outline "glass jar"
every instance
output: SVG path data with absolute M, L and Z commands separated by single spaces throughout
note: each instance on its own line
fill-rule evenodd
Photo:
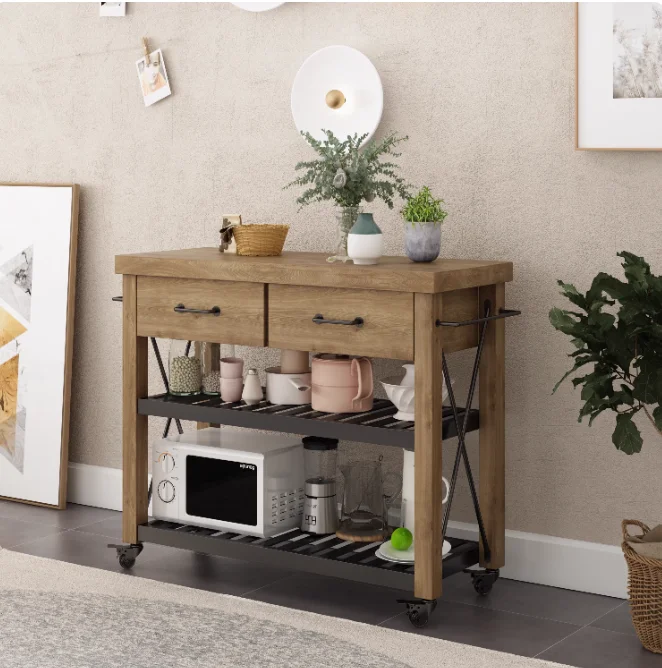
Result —
M 170 345 L 169 358 L 169 393 L 176 396 L 187 396 L 199 394 L 201 389 L 201 363 L 199 349 L 192 341 L 173 340 Z
M 363 211 L 362 207 L 342 207 L 336 211 L 337 231 L 337 239 L 336 254 L 326 260 L 330 262 L 340 261 L 345 262 L 350 260 L 347 251 L 347 244 L 348 240 L 347 235 L 355 223 L 359 214 Z
M 221 345 L 217 343 L 205 343 L 201 343 L 201 357 L 202 373 L 201 384 L 203 394 L 214 396 L 220 396 L 220 369 Z

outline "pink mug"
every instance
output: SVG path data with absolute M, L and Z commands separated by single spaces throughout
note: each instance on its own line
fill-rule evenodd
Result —
M 221 391 L 221 399 L 225 402 L 236 402 L 241 400 L 243 388 L 243 377 L 235 378 L 226 378 L 222 377 L 220 381 Z
M 221 378 L 232 379 L 243 378 L 243 371 L 244 363 L 243 359 L 235 357 L 225 357 L 220 359 L 220 370 Z

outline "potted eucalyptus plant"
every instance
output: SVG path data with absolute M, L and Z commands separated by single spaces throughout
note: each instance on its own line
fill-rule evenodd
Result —
M 363 202 L 371 202 L 378 198 L 384 201 L 391 210 L 394 206 L 394 198 L 398 196 L 404 199 L 409 195 L 408 187 L 404 180 L 397 172 L 400 167 L 392 160 L 402 155 L 394 149 L 408 138 L 392 133 L 379 141 L 366 142 L 368 134 L 348 136 L 343 142 L 330 131 L 322 130 L 326 138 L 320 141 L 307 132 L 301 133 L 309 145 L 319 155 L 315 160 L 297 162 L 294 169 L 303 173 L 284 187 L 303 186 L 305 191 L 296 199 L 301 208 L 314 202 L 333 201 L 337 207 L 338 241 L 336 255 L 329 259 L 347 261 L 347 236 L 356 221 Z
M 433 197 L 429 188 L 425 185 L 415 196 L 409 198 L 401 212 L 406 223 L 405 250 L 407 256 L 414 262 L 432 262 L 439 256 L 441 241 L 441 226 L 447 216 L 447 212 L 443 208 L 444 201 Z

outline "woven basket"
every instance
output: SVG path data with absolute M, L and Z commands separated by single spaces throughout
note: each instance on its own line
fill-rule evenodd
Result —
M 237 255 L 246 256 L 276 256 L 281 255 L 282 251 L 289 228 L 289 225 L 269 224 L 254 224 L 252 225 L 240 225 L 233 228 L 233 232 L 237 247 Z
M 636 632 L 643 646 L 651 652 L 662 654 L 662 560 L 646 557 L 637 553 L 626 539 L 629 535 L 628 528 L 631 524 L 641 528 L 644 535 L 650 531 L 649 527 L 643 523 L 635 520 L 623 520 L 622 525 L 624 539 L 622 546 L 629 572 L 629 592 L 631 615 Z

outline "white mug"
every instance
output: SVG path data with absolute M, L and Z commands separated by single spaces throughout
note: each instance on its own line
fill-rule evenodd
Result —
M 402 501 L 401 508 L 401 526 L 410 530 L 414 535 L 415 521 L 415 497 L 414 493 L 415 471 L 415 455 L 414 451 L 404 450 L 403 473 Z M 450 490 L 448 480 L 442 476 L 442 481 L 446 488 L 442 503 L 445 504 L 448 500 Z

